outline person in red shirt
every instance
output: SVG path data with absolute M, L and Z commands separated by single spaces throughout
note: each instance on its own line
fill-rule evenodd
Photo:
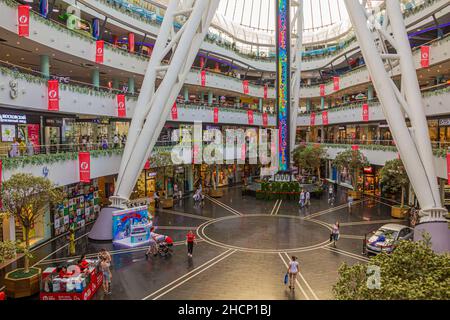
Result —
M 74 273 L 66 271 L 68 270 L 66 266 L 62 266 L 60 269 L 59 273 L 58 274 L 60 278 L 65 278 L 69 277 Z
M 195 242 L 196 244 L 195 235 L 192 231 L 193 230 L 189 230 L 189 231 L 186 236 L 186 240 L 188 249 L 188 257 L 192 258 L 194 244 Z
M 174 246 L 173 245 L 173 241 L 171 237 L 167 236 L 166 235 L 165 240 L 166 244 L 170 247 Z
M 88 268 L 89 264 L 86 260 L 86 256 L 84 255 L 82 255 L 78 262 L 78 266 L 79 266 L 82 272 L 83 272 Z

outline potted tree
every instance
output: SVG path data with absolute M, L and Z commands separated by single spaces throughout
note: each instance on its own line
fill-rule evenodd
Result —
M 45 213 L 45 209 L 54 204 L 62 201 L 62 193 L 51 181 L 46 178 L 38 177 L 28 174 L 19 173 L 14 175 L 8 180 L 3 183 L 3 187 L 1 191 L 1 197 L 3 206 L 0 210 L 12 218 L 16 219 L 22 226 L 24 233 L 24 267 L 12 271 L 5 275 L 5 280 L 6 292 L 9 297 L 18 298 L 33 295 L 39 291 L 39 286 L 40 268 L 30 267 L 30 234 L 32 227 Z
M 298 167 L 304 169 L 310 174 L 316 174 L 319 182 L 321 178 L 320 170 L 322 159 L 325 158 L 326 152 L 324 148 L 319 144 L 314 144 L 316 145 L 300 146 L 293 150 L 293 156 L 294 160 Z
M 339 153 L 333 161 L 333 164 L 340 170 L 347 169 L 350 174 L 351 172 L 351 182 L 353 190 L 351 190 L 347 193 L 354 199 L 361 199 L 361 193 L 358 189 L 358 179 L 360 172 L 362 168 L 369 165 L 366 157 L 358 150 L 349 149 Z
M 396 205 L 391 208 L 391 216 L 395 218 L 405 218 L 410 208 L 404 204 L 406 189 L 409 184 L 409 179 L 407 173 L 401 160 L 399 159 L 392 159 L 394 160 L 387 161 L 384 166 L 380 172 L 380 180 L 382 187 L 383 193 L 396 194 L 400 191 L 401 193 L 401 205 Z

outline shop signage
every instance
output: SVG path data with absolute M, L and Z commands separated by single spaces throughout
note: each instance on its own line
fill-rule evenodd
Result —
M 249 85 L 248 80 L 243 80 L 243 92 L 244 94 L 248 94 L 249 92 Z
M 248 118 L 248 124 L 254 124 L 253 110 L 252 112 L 252 110 L 248 110 L 247 112 Z
M 18 96 L 18 82 L 15 80 L 11 80 L 10 82 L 9 80 L 10 91 L 10 95 L 11 99 L 16 99 Z
M 364 167 L 363 169 L 364 173 L 368 174 L 372 174 L 373 172 L 373 167 L 369 166 L 371 167 Z
M 264 99 L 267 99 L 268 97 L 268 86 L 266 83 L 264 86 Z
M 177 120 L 178 118 L 177 105 L 175 101 L 171 109 L 172 120 Z
M 123 94 L 117 94 L 117 103 L 118 117 L 122 118 L 126 117 L 126 106 L 125 95 Z
M 201 86 L 204 87 L 206 86 L 206 72 L 207 71 L 203 70 L 201 72 Z
M 446 183 L 450 184 L 450 153 L 447 153 L 446 159 L 447 161 L 447 178 L 448 182 Z
M 69 83 L 71 78 L 67 76 L 60 76 L 52 75 L 51 78 L 52 80 L 56 80 L 61 83 L 65 83 L 67 84 Z
M 338 91 L 340 88 L 340 78 L 336 76 L 337 77 L 333 77 L 333 89 L 334 91 Z
M 0 114 L 0 123 L 15 123 L 26 124 L 27 118 L 26 120 L 26 115 L 20 114 L 19 115 L 15 114 Z
M 268 117 L 267 113 L 263 113 L 262 116 L 262 118 L 263 126 L 266 127 L 268 126 Z
M 218 123 L 219 119 L 219 111 L 217 107 L 215 107 L 214 110 L 213 119 L 214 123 Z
M 95 62 L 98 63 L 103 63 L 104 59 L 104 41 L 102 40 L 97 40 L 96 43 L 96 49 Z
M 325 84 L 320 84 L 320 96 L 323 97 L 325 96 Z
M 129 52 L 134 53 L 135 51 L 135 37 L 134 33 L 129 33 L 128 36 L 128 44 Z
M 29 35 L 29 13 L 30 7 L 27 5 L 19 5 L 18 8 L 18 18 L 17 16 L 18 22 L 18 35 L 21 37 L 28 37 Z
M 63 122 L 61 119 L 48 118 L 45 120 L 46 124 L 46 125 L 53 126 L 61 126 Z
M 48 80 L 48 110 L 51 111 L 59 111 L 59 82 L 56 80 Z
M 157 176 L 157 172 L 148 172 L 147 177 L 149 178 L 153 178 Z
M 90 153 L 88 152 L 79 152 L 79 157 L 78 155 L 79 161 L 79 168 L 80 182 L 90 183 L 90 167 L 91 166 L 90 161 Z
M 362 119 L 364 122 L 368 122 L 369 120 L 369 108 L 368 104 L 363 104 L 362 109 Z
M 277 182 L 287 182 L 291 181 L 291 174 L 287 173 L 278 173 L 274 175 L 274 181 Z
M 450 126 L 450 118 L 446 118 L 444 119 L 439 119 L 439 126 Z
M 421 64 L 422 68 L 428 68 L 430 64 L 430 55 L 429 57 L 430 47 L 428 46 L 421 46 Z
M 313 111 L 310 116 L 310 126 L 315 126 L 315 114 Z
M 328 125 L 328 113 L 327 111 L 323 111 L 322 114 L 322 124 L 324 125 Z

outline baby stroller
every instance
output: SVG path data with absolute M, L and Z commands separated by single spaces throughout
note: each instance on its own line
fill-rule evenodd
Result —
M 173 251 L 172 250 L 170 247 L 173 245 L 169 244 L 168 245 L 165 241 L 158 243 L 158 248 L 157 250 L 158 254 L 162 257 L 164 257 L 168 255 L 171 255 Z

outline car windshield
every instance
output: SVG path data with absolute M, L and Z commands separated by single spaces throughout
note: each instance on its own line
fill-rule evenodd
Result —
M 376 231 L 375 236 L 380 236 L 384 235 L 384 237 L 388 240 L 392 240 L 397 238 L 398 232 L 393 230 L 380 228 L 380 229 Z

